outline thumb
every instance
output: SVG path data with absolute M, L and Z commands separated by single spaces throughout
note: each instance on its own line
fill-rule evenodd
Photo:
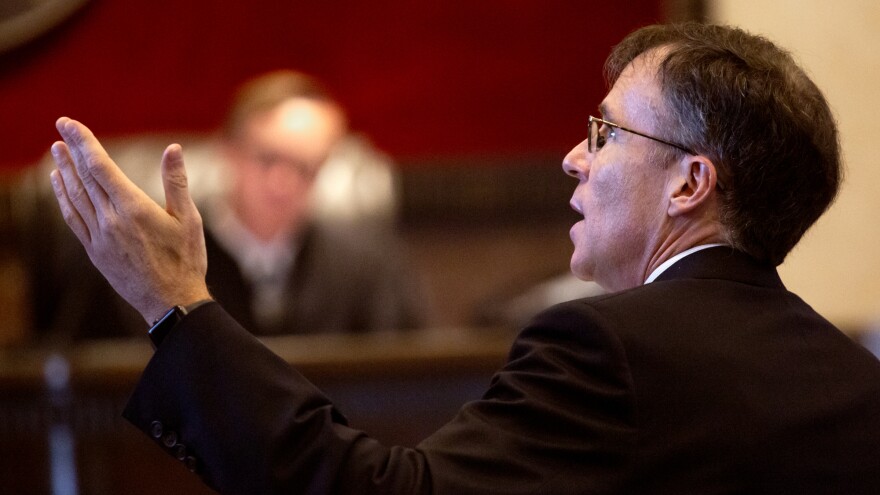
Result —
M 166 211 L 176 217 L 190 216 L 195 207 L 188 190 L 188 180 L 184 163 L 182 149 L 179 144 L 172 144 L 167 147 L 163 155 L 161 166 L 161 170 L 166 202 Z

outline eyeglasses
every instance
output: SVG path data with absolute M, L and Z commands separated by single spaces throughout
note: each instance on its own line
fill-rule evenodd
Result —
M 266 171 L 277 165 L 281 165 L 287 170 L 295 173 L 302 178 L 306 180 L 313 180 L 317 174 L 320 164 L 310 163 L 298 157 L 288 156 L 282 153 L 276 152 L 270 149 L 262 149 L 258 147 L 252 147 L 249 149 L 245 149 L 244 156 L 250 163 L 258 165 L 262 171 Z
M 697 155 L 693 151 L 683 146 L 624 127 L 596 117 L 590 116 L 589 121 L 588 150 L 590 153 L 594 153 L 602 148 L 606 143 L 609 136 L 613 136 L 617 129 L 625 131 L 656 141 L 676 148 L 692 155 Z M 604 135 L 599 132 L 602 125 L 606 126 L 611 130 Z

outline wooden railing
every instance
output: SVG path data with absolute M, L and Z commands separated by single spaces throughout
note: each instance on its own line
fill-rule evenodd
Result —
M 211 493 L 200 482 L 119 416 L 129 394 L 153 352 L 146 338 L 135 341 L 106 341 L 83 344 L 64 349 L 20 349 L 0 352 L 0 483 L 3 493 L 51 493 L 52 469 L 65 459 L 52 459 L 58 448 L 57 428 L 71 432 L 74 448 L 66 460 L 74 465 L 79 493 L 100 494 Z M 452 418 L 462 403 L 479 398 L 495 370 L 502 365 L 514 335 L 507 331 L 487 329 L 436 329 L 420 332 L 382 332 L 360 335 L 290 336 L 263 339 L 264 343 L 327 393 L 345 414 L 353 427 L 362 429 L 386 444 L 413 446 Z M 46 372 L 64 375 L 65 366 L 69 373 L 69 386 L 52 388 L 47 381 Z

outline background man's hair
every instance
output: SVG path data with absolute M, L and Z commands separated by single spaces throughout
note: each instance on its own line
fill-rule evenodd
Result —
M 234 97 L 223 127 L 223 135 L 228 139 L 233 139 L 239 135 L 247 121 L 255 115 L 271 110 L 287 100 L 294 98 L 306 98 L 335 104 L 335 100 L 330 93 L 317 79 L 300 72 L 289 70 L 278 70 L 258 76 L 244 83 L 237 91 Z
M 606 78 L 612 86 L 626 66 L 639 55 L 656 48 L 663 48 L 658 77 L 667 108 L 658 118 L 666 139 L 679 143 L 709 157 L 717 166 L 720 182 L 720 216 L 731 245 L 760 259 L 779 265 L 806 231 L 828 208 L 836 196 L 842 177 L 837 127 L 829 106 L 821 92 L 789 54 L 766 39 L 732 27 L 687 23 L 649 26 L 633 32 L 614 48 L 606 63 Z

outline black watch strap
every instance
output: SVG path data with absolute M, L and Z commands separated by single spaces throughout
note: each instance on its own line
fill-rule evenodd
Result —
M 210 297 L 185 306 L 177 305 L 171 308 L 161 317 L 154 322 L 148 333 L 154 348 L 159 346 L 174 327 L 188 314 L 200 306 L 213 301 Z
M 187 313 L 187 309 L 183 306 L 177 305 L 168 310 L 164 315 L 154 322 L 148 333 L 154 348 L 158 347 L 176 324 L 182 320 Z

